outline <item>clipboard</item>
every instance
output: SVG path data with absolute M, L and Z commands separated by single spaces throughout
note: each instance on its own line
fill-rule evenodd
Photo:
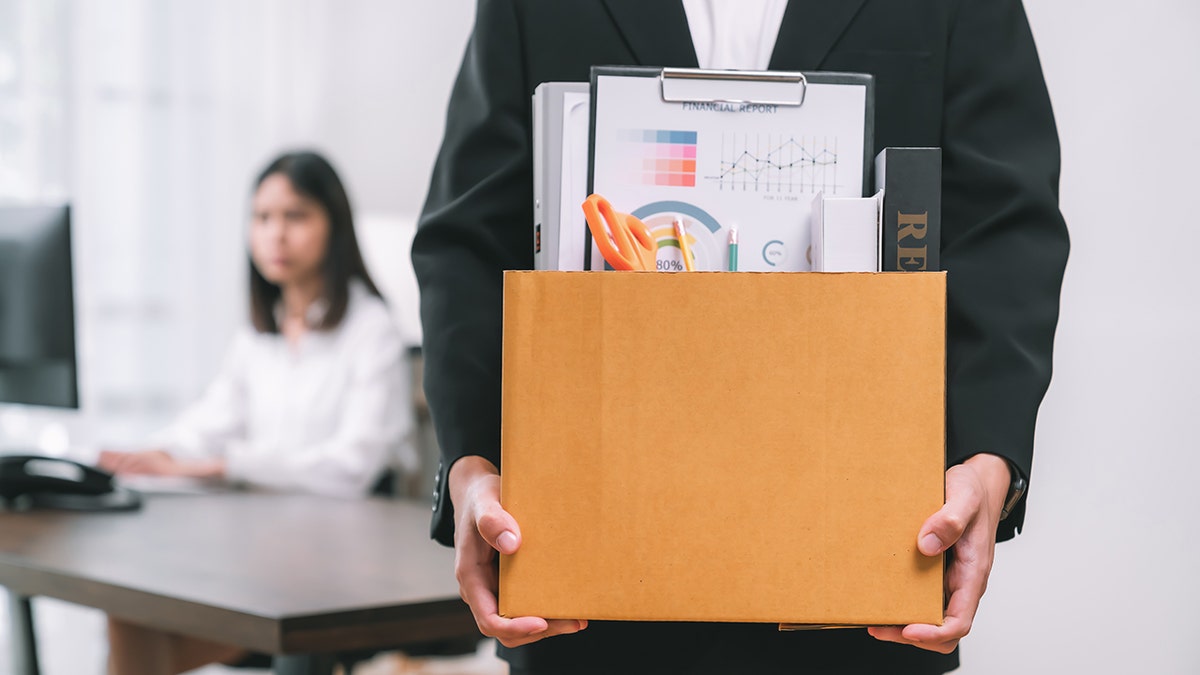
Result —
M 603 194 L 621 212 L 630 213 L 645 222 L 659 245 L 658 270 L 683 271 L 683 250 L 672 226 L 676 219 L 681 220 L 695 270 L 806 271 L 811 269 L 810 226 L 811 204 L 814 195 L 861 197 L 870 194 L 874 115 L 874 80 L 870 74 L 825 72 L 733 71 L 646 67 L 594 66 L 591 71 L 589 135 L 588 192 Z M 584 269 L 597 269 L 591 238 L 587 233 Z M 736 231 L 736 245 L 731 245 L 731 232 Z

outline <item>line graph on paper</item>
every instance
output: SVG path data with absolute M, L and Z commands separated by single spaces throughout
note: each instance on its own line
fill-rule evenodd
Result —
M 751 133 L 726 133 L 722 134 L 719 169 L 716 175 L 704 176 L 705 180 L 716 183 L 720 190 L 784 193 L 817 193 L 838 194 L 842 191 L 838 179 L 838 137 L 797 136 L 792 134 Z

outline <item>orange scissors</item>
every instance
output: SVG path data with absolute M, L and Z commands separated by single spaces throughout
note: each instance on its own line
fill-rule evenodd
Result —
M 585 201 L 582 206 L 591 233 L 606 261 L 616 270 L 632 270 L 657 271 L 657 242 L 652 238 L 646 225 L 635 216 L 616 212 L 605 198 L 597 194 L 592 194 Z

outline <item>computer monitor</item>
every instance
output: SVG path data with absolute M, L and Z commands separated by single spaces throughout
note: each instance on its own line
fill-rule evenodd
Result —
M 71 408 L 78 408 L 78 396 L 69 205 L 52 206 L 0 206 L 0 402 Z

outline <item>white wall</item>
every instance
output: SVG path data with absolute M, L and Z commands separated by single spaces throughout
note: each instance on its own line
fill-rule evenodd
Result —
M 352 2 L 333 2 L 325 27 L 329 44 L 324 87 L 327 100 L 343 102 L 324 106 L 317 128 L 321 143 L 337 153 L 346 182 L 354 188 L 358 209 L 415 217 L 424 200 L 435 155 L 439 145 L 450 89 L 461 59 L 474 14 L 473 0 L 440 0 L 436 2 L 356 0 Z
M 1073 237 L 1055 353 L 1056 372 L 1040 416 L 1034 479 L 1025 534 L 999 548 L 991 585 L 963 654 L 964 675 L 1028 673 L 1200 674 L 1200 509 L 1195 486 L 1200 470 L 1200 442 L 1194 428 L 1200 413 L 1200 279 L 1194 267 L 1200 248 L 1195 201 L 1200 143 L 1196 112 L 1200 104 L 1200 4 L 1192 0 L 1120 1 L 1025 0 L 1054 105 L 1063 148 L 1062 207 Z

